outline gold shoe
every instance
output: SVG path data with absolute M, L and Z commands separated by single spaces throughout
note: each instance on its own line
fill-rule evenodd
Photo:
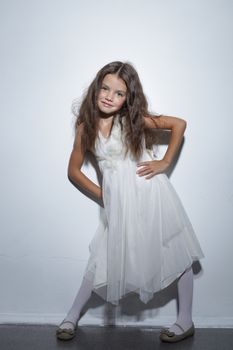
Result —
M 160 333 L 160 340 L 164 342 L 169 342 L 171 343 L 180 341 L 194 335 L 195 331 L 194 325 L 192 322 L 192 326 L 186 331 L 184 331 L 184 330 L 179 324 L 175 323 L 175 325 L 179 327 L 182 331 L 184 333 L 180 334 L 176 334 L 173 332 L 169 331 L 169 329 L 162 329 Z
M 74 338 L 76 332 L 77 326 L 77 325 L 70 321 L 63 320 L 59 327 L 56 331 L 56 335 L 58 339 L 63 340 L 69 340 L 73 338 Z M 73 325 L 73 328 L 63 328 L 65 329 L 60 328 L 63 323 L 69 323 Z

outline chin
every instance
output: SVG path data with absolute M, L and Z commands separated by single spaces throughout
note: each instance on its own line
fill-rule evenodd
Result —
M 100 116 L 105 117 L 113 116 L 117 114 L 119 112 L 118 110 L 116 111 L 109 111 L 103 110 L 99 108 L 99 110 Z

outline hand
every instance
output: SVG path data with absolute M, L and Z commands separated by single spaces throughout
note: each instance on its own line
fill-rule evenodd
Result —
M 145 179 L 149 179 L 153 177 L 153 176 L 157 174 L 162 173 L 169 167 L 169 163 L 163 159 L 161 160 L 156 160 L 140 162 L 136 165 L 139 167 L 143 167 L 136 172 L 139 176 L 142 176 L 149 175 L 145 177 Z

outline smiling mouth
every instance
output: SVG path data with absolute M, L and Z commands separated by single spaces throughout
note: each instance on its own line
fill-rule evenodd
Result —
M 102 104 L 107 107 L 113 107 L 113 105 L 107 103 L 103 101 L 102 100 Z

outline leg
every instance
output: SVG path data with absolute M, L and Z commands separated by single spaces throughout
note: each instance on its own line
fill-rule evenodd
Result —
M 178 323 L 186 332 L 192 325 L 192 311 L 193 289 L 193 274 L 192 267 L 190 267 L 183 273 L 179 279 L 177 284 L 178 292 L 178 304 L 179 308 L 178 315 L 176 323 Z M 175 334 L 181 334 L 183 333 L 181 329 L 174 324 L 174 325 L 169 328 L 170 331 L 175 332 Z
M 74 329 L 74 325 L 72 324 L 76 324 L 80 316 L 80 313 L 82 309 L 90 297 L 92 293 L 93 285 L 93 279 L 92 281 L 88 280 L 84 276 L 79 290 L 72 305 L 72 306 L 67 315 L 62 323 L 59 328 L 61 329 L 68 328 Z M 73 323 L 69 323 L 69 321 L 71 322 Z

